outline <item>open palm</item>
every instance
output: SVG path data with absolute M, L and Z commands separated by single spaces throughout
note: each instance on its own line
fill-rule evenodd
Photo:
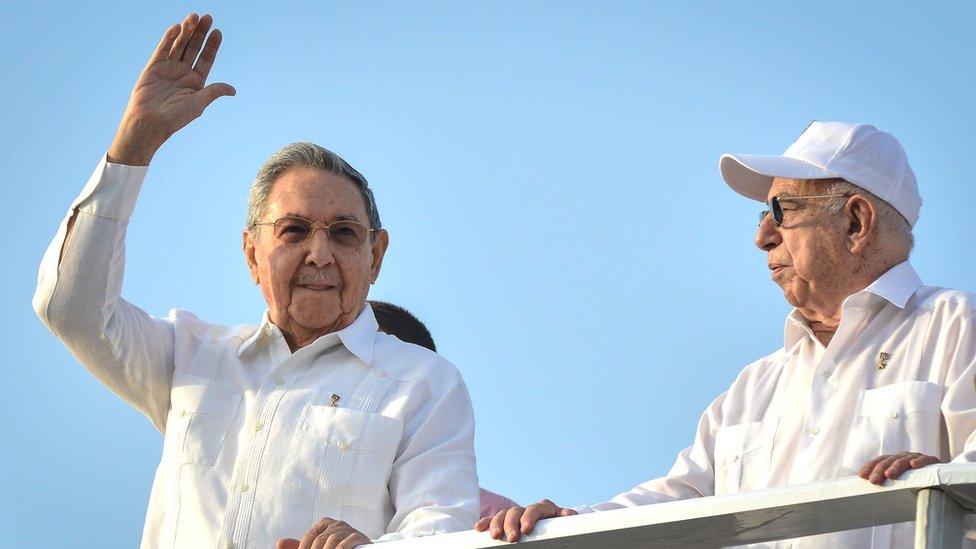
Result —
M 202 114 L 205 108 L 219 96 L 236 94 L 233 87 L 225 83 L 205 85 L 221 42 L 221 35 L 219 29 L 209 33 L 213 20 L 208 14 L 201 17 L 191 13 L 180 25 L 174 25 L 167 30 L 135 85 L 114 142 L 109 152 L 110 160 L 126 164 L 146 164 L 158 148 L 174 133 Z

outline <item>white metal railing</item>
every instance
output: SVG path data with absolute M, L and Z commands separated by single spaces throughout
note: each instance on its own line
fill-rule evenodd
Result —
M 514 547 L 574 549 L 587 547 L 638 548 L 649 547 L 716 547 L 777 540 L 916 520 L 916 548 L 959 548 L 963 540 L 963 516 L 976 510 L 976 464 L 946 464 L 907 472 L 899 479 L 879 487 L 857 477 L 852 477 L 745 493 L 664 503 L 541 521 L 534 532 Z M 490 538 L 487 533 L 467 531 L 381 544 L 386 549 L 477 549 L 510 545 Z

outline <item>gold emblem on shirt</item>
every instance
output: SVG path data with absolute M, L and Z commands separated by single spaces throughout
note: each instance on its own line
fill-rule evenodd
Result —
M 887 367 L 889 358 L 890 358 L 890 354 L 885 352 L 879 352 L 878 358 L 876 362 L 876 366 L 878 370 L 883 370 Z
M 337 394 L 332 394 L 331 397 L 330 402 L 330 406 L 333 407 L 337 407 L 340 399 L 340 396 Z

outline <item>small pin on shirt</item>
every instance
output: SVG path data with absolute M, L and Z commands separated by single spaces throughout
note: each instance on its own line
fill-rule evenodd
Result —
M 330 406 L 333 407 L 337 407 L 340 399 L 340 396 L 337 394 L 332 394 L 331 397 L 330 402 Z
M 880 352 L 877 359 L 876 366 L 878 370 L 883 370 L 887 367 L 888 363 L 888 359 L 890 358 L 890 354 L 885 352 Z

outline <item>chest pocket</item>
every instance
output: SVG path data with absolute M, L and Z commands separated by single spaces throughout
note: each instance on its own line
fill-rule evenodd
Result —
M 399 446 L 403 428 L 402 421 L 393 418 L 346 408 L 323 405 L 313 405 L 306 408 L 291 443 L 284 476 L 286 481 L 315 500 L 315 516 L 337 516 L 343 504 L 378 510 L 388 496 L 388 484 L 395 455 Z
M 175 379 L 171 394 L 171 407 L 168 417 L 164 440 L 163 459 L 180 464 L 190 464 L 213 465 L 216 461 L 230 426 L 240 409 L 242 398 L 241 394 L 224 389 L 203 378 L 182 375 Z
M 909 451 L 919 452 L 945 458 L 941 442 L 942 438 L 941 402 L 943 395 L 943 387 L 934 383 L 923 381 L 908 381 L 863 391 L 859 398 L 859 402 L 848 439 L 842 464 L 850 472 L 855 473 L 868 461 L 881 455 Z
M 779 418 L 758 422 L 750 422 L 724 427 L 716 433 L 714 454 L 715 462 L 715 495 L 727 494 L 753 490 L 766 487 L 771 459 L 772 447 L 779 421 Z

